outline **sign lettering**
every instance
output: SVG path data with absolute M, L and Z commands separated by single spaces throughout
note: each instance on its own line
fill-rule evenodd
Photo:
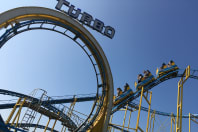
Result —
M 114 37 L 115 33 L 115 29 L 113 27 L 109 26 L 105 26 L 105 24 L 100 20 L 96 18 L 95 20 L 90 14 L 89 14 L 85 12 L 83 12 L 82 14 L 81 9 L 75 9 L 75 6 L 74 5 L 70 5 L 70 3 L 68 1 L 64 0 L 57 0 L 58 2 L 55 8 L 56 8 L 56 9 L 61 11 L 63 10 L 61 10 L 62 6 L 67 6 L 69 8 L 68 11 L 63 11 L 67 14 L 71 17 L 88 26 L 102 34 L 112 39 Z M 81 16 L 81 17 L 78 16 L 82 15 Z

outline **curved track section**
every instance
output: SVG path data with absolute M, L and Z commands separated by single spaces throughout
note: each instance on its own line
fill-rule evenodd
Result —
M 64 35 L 68 37 L 74 41 L 83 49 L 90 59 L 94 67 L 96 73 L 97 83 L 97 91 L 103 91 L 101 96 L 99 99 L 99 93 L 96 94 L 97 99 L 94 104 L 91 112 L 89 116 L 82 125 L 78 127 L 75 131 L 84 131 L 90 129 L 96 131 L 102 128 L 103 132 L 107 130 L 108 123 L 112 106 L 113 94 L 113 81 L 111 71 L 107 60 L 102 49 L 98 43 L 92 35 L 80 24 L 76 21 L 69 17 L 65 14 L 57 11 L 45 8 L 39 7 L 23 7 L 19 8 L 13 9 L 4 13 L 0 14 L 0 29 L 6 28 L 5 32 L 0 38 L 0 48 L 10 39 L 16 35 L 25 31 L 37 29 L 42 29 L 54 31 Z M 55 25 L 51 29 L 43 26 L 45 24 Z M 56 27 L 61 27 L 65 31 L 60 31 L 56 30 Z M 40 27 L 30 27 L 35 24 L 40 24 Z M 66 31 L 70 31 L 74 36 L 69 36 Z M 87 48 L 89 50 L 84 50 Z

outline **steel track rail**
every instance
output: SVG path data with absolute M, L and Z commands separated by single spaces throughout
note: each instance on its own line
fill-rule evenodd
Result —
M 74 98 L 60 99 L 55 99 L 47 101 L 43 101 L 42 104 L 43 105 L 45 105 L 49 103 L 50 104 L 59 104 L 70 103 L 74 102 L 75 99 L 77 103 L 78 102 L 79 102 L 94 101 L 96 98 L 96 96 L 93 96 L 89 97 L 84 97 Z M 0 104 L 0 109 L 6 109 L 13 108 L 15 104 L 16 103 L 7 103 L 5 104 Z M 28 97 L 28 95 L 24 95 L 23 93 L 23 97 Z M 36 101 L 31 103 L 33 103 L 33 104 L 37 103 Z M 20 95 L 16 96 L 15 97 L 17 97 L 22 94 L 18 93 Z M 11 95 L 9 94 L 4 94 L 7 95 Z M 9 92 L 11 92 L 10 90 Z M 16 91 L 15 94 L 16 95 Z

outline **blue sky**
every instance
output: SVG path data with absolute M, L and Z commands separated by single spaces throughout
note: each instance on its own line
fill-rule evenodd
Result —
M 140 0 L 127 0 L 121 1 L 107 0 L 109 1 L 101 0 L 99 1 L 87 0 L 68 1 L 83 11 L 90 13 L 93 17 L 101 20 L 107 25 L 114 27 L 116 31 L 115 37 L 110 39 L 87 27 L 88 30 L 93 34 L 100 44 L 104 51 L 109 62 L 113 76 L 115 89 L 118 87 L 123 87 L 127 81 L 134 91 L 134 84 L 138 74 L 143 72 L 143 70 L 148 69 L 154 74 L 157 67 L 159 67 L 163 62 L 167 63 L 172 59 L 175 61 L 179 68 L 184 69 L 189 65 L 194 69 L 198 69 L 198 64 L 197 60 L 198 54 L 197 49 L 198 37 L 198 7 L 198 1 L 194 0 Z M 0 86 L 3 89 L 7 89 L 27 94 L 31 92 L 34 88 L 41 88 L 47 90 L 50 96 L 56 96 L 95 93 L 96 82 L 93 68 L 87 57 L 80 48 L 67 38 L 55 33 L 46 31 L 32 31 L 18 35 L 7 42 L 5 46 L 1 49 L 0 56 L 0 79 L 2 80 Z M 165 82 L 157 86 L 153 89 L 152 108 L 158 110 L 176 113 L 177 95 L 177 85 L 178 79 L 174 79 Z M 196 93 L 198 92 L 197 85 L 197 80 L 189 79 L 184 86 L 184 105 L 183 114 L 193 113 L 197 113 L 198 106 L 196 101 L 198 98 Z M 44 0 L 12 0 L 12 2 L 8 1 L 1 2 L 2 6 L 0 10 L 1 13 L 10 9 L 23 6 L 40 6 L 55 9 L 56 0 L 42 1 Z M 188 120 L 183 122 L 183 131 L 188 131 Z M 124 113 L 117 113 L 115 119 L 120 119 Z M 192 123 L 192 131 L 197 131 L 197 125 Z M 146 122 L 143 115 L 142 120 L 140 124 L 145 126 Z M 86 111 L 84 107 L 79 107 L 80 111 Z M 147 104 L 143 103 L 145 107 Z M 3 95 L 1 98 L 4 99 Z

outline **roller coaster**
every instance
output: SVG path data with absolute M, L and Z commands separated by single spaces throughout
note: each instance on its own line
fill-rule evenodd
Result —
M 69 103 L 87 101 L 92 101 L 96 99 L 97 97 L 95 96 L 79 97 L 60 99 L 53 99 L 49 100 L 45 99 L 42 102 L 41 100 L 28 95 L 23 94 L 11 91 L 1 89 L 0 93 L 6 95 L 18 97 L 20 98 L 17 103 L 3 104 L 0 105 L 0 109 L 7 109 L 11 108 L 15 109 L 15 107 L 19 107 L 19 110 L 21 105 L 17 105 L 21 100 L 21 98 L 26 99 L 31 101 L 30 102 L 26 102 L 25 102 L 22 107 L 27 107 L 32 109 L 49 117 L 50 116 L 54 116 L 54 119 L 59 118 L 53 113 L 49 113 L 49 115 L 45 113 L 45 112 L 50 111 L 52 111 L 58 113 L 62 111 L 56 109 L 56 107 L 52 107 L 56 104 Z M 138 109 L 138 104 L 134 103 L 133 100 L 139 97 L 141 94 L 140 95 L 141 90 L 138 90 L 130 96 L 121 101 L 112 108 L 112 114 L 118 111 L 122 108 L 126 107 L 127 104 L 128 106 L 128 110 L 133 109 L 133 108 Z M 159 78 L 145 86 L 145 91 L 149 90 L 153 88 L 157 85 L 165 81 L 166 80 L 178 77 L 182 77 L 183 75 L 179 72 L 183 71 L 177 69 L 178 74 L 177 74 L 173 76 L 167 76 L 171 74 L 166 74 L 166 78 L 166 79 Z M 20 127 L 24 128 L 26 127 L 27 128 L 34 127 L 43 129 L 56 131 L 51 128 L 37 124 L 29 123 L 22 123 Z M 73 117 L 67 118 L 69 117 L 64 117 L 69 120 L 64 120 L 61 122 L 72 122 L 70 123 L 66 123 L 65 126 L 71 129 L 68 130 L 75 130 L 73 129 L 77 127 L 73 124 L 77 124 L 77 122 L 73 122 L 74 118 Z M 150 112 L 152 113 L 155 111 L 155 115 L 156 114 L 164 116 L 176 117 L 177 115 L 175 114 L 158 111 L 156 111 L 151 109 Z M 198 71 L 196 70 L 191 70 L 191 74 L 189 77 L 194 79 L 198 79 Z M 149 109 L 145 107 L 141 107 L 141 110 L 148 112 L 150 110 Z M 123 130 L 122 129 L 116 126 L 114 126 L 110 124 L 109 126 L 113 127 L 119 130 Z M 72 112 L 72 116 L 77 116 L 75 117 L 79 119 L 81 118 L 74 114 L 76 112 Z M 182 118 L 189 118 L 189 115 L 182 115 Z M 40 102 L 39 108 L 40 110 L 35 109 L 39 107 L 34 106 Z M 11 128 L 13 124 L 11 123 L 6 123 L 8 124 L 7 126 Z M 43 107 L 48 110 L 44 112 L 41 109 Z M 194 117 L 198 119 L 198 115 L 193 114 Z M 69 108 L 64 108 L 69 110 L 71 108 Z M 20 131 L 20 130 L 19 128 L 18 131 Z M 21 131 L 25 131 L 23 130 L 21 130 Z M 46 94 L 45 92 L 44 95 Z
M 134 111 L 134 109 L 138 110 L 138 116 L 136 128 L 131 130 L 138 131 L 138 130 L 143 131 L 139 125 L 140 110 L 148 112 L 148 120 L 150 119 L 150 112 L 164 116 L 175 117 L 177 118 L 176 129 L 177 132 L 181 132 L 182 118 L 195 118 L 194 121 L 198 118 L 197 114 L 182 115 L 182 102 L 180 101 L 183 95 L 179 91 L 178 98 L 178 110 L 177 114 L 163 112 L 151 109 L 151 92 L 150 95 L 150 100 L 147 99 L 148 95 L 152 88 L 167 80 L 178 77 L 182 80 L 179 84 L 178 88 L 183 88 L 183 83 L 189 78 L 198 79 L 198 70 L 192 70 L 189 66 L 184 70 L 178 68 L 177 65 L 173 64 L 169 67 L 157 71 L 157 77 L 150 75 L 142 80 L 138 83 L 135 83 L 136 92 L 133 92 L 129 86 L 125 92 L 113 100 L 113 80 L 109 64 L 102 49 L 94 37 L 79 23 L 68 16 L 61 12 L 41 7 L 22 7 L 20 8 L 16 8 L 0 14 L 0 29 L 5 31 L 0 38 L 0 48 L 9 40 L 18 34 L 28 31 L 41 29 L 44 30 L 54 31 L 67 37 L 74 41 L 86 53 L 92 64 L 95 72 L 97 83 L 97 93 L 93 95 L 87 95 L 83 97 L 77 95 L 71 98 L 56 99 L 48 96 L 46 91 L 39 89 L 35 90 L 29 95 L 3 89 L 0 89 L 0 94 L 19 98 L 12 103 L 0 104 L 0 109 L 13 109 L 5 122 L 0 117 L 0 130 L 5 132 L 16 131 L 26 132 L 27 131 L 36 131 L 40 130 L 47 131 L 52 131 L 56 132 L 59 131 L 63 132 L 67 130 L 70 131 L 84 131 L 103 132 L 115 130 L 128 131 L 129 127 L 126 130 L 124 126 L 116 125 L 111 122 L 112 116 L 117 112 L 122 109 L 129 111 Z M 74 109 L 76 102 L 84 102 L 87 101 L 94 101 L 90 115 L 86 115 Z M 149 108 L 141 106 L 142 98 L 143 96 L 149 104 Z M 47 123 L 43 126 L 41 123 L 43 116 L 48 117 Z M 140 98 L 140 103 L 138 104 L 133 101 L 138 98 Z M 57 122 L 61 123 L 60 124 L 57 131 L 55 128 Z M 55 120 L 51 127 L 49 127 L 50 120 Z M 39 97 L 36 97 L 37 93 L 41 93 Z M 63 104 L 70 103 L 70 107 Z M 146 132 L 148 132 L 148 128 L 147 126 Z M 148 121 L 147 122 L 148 127 Z

